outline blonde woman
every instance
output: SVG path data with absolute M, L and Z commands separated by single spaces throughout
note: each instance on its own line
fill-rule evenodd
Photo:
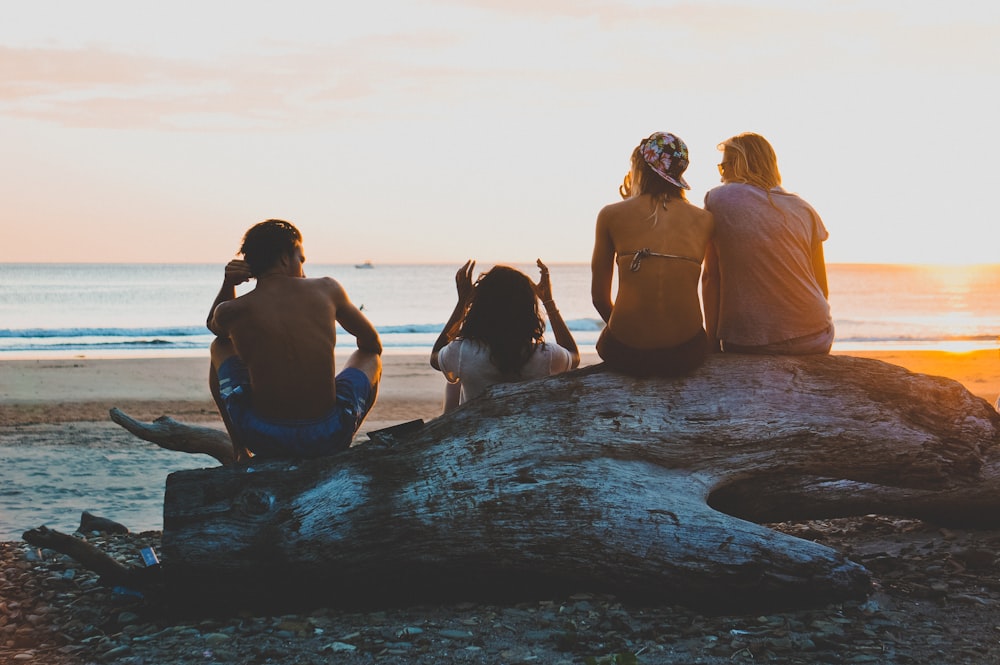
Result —
M 594 306 L 607 324 L 597 343 L 598 354 L 611 367 L 632 375 L 678 375 L 690 372 L 703 362 L 708 351 L 698 292 L 701 265 L 713 227 L 712 215 L 686 201 L 685 190 L 690 188 L 682 176 L 689 162 L 687 145 L 673 134 L 658 132 L 640 142 L 632 154 L 630 171 L 619 191 L 624 200 L 607 206 L 598 214 L 592 264 L 592 298 Z M 618 289 L 614 301 L 610 293 L 616 265 L 618 272 Z
M 800 355 L 829 352 L 835 336 L 830 310 L 823 244 L 829 234 L 818 214 L 804 199 L 783 189 L 775 151 L 765 138 L 755 133 L 743 133 L 723 141 L 718 147 L 723 152 L 719 170 L 723 184 L 707 192 L 705 206 L 715 219 L 715 232 L 707 252 L 702 292 L 707 332 L 715 347 L 727 352 Z

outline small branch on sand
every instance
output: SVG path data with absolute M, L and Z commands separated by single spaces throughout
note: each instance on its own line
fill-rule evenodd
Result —
M 163 448 L 180 452 L 205 454 L 211 456 L 223 465 L 228 465 L 234 463 L 234 452 L 231 440 L 226 432 L 213 428 L 181 423 L 167 416 L 162 416 L 149 423 L 138 421 L 116 407 L 109 410 L 110 419 L 138 437 L 151 442 Z

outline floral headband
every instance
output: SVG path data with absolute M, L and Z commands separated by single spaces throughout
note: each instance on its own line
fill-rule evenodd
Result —
M 682 176 L 689 163 L 688 148 L 680 138 L 668 133 L 656 132 L 640 143 L 640 154 L 653 171 L 669 182 L 684 189 L 691 189 Z

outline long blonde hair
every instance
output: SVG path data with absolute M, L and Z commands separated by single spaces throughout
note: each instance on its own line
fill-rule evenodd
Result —
M 760 135 L 747 132 L 728 138 L 717 146 L 723 153 L 724 177 L 727 182 L 740 182 L 756 186 L 768 191 L 775 187 L 780 186 L 782 181 L 778 167 L 776 153 L 768 141 Z

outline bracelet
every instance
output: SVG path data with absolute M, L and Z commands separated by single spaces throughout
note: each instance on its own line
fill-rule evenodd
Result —
M 550 305 L 555 306 L 554 299 L 550 299 L 548 300 L 543 301 L 543 305 L 547 306 L 546 307 Z

